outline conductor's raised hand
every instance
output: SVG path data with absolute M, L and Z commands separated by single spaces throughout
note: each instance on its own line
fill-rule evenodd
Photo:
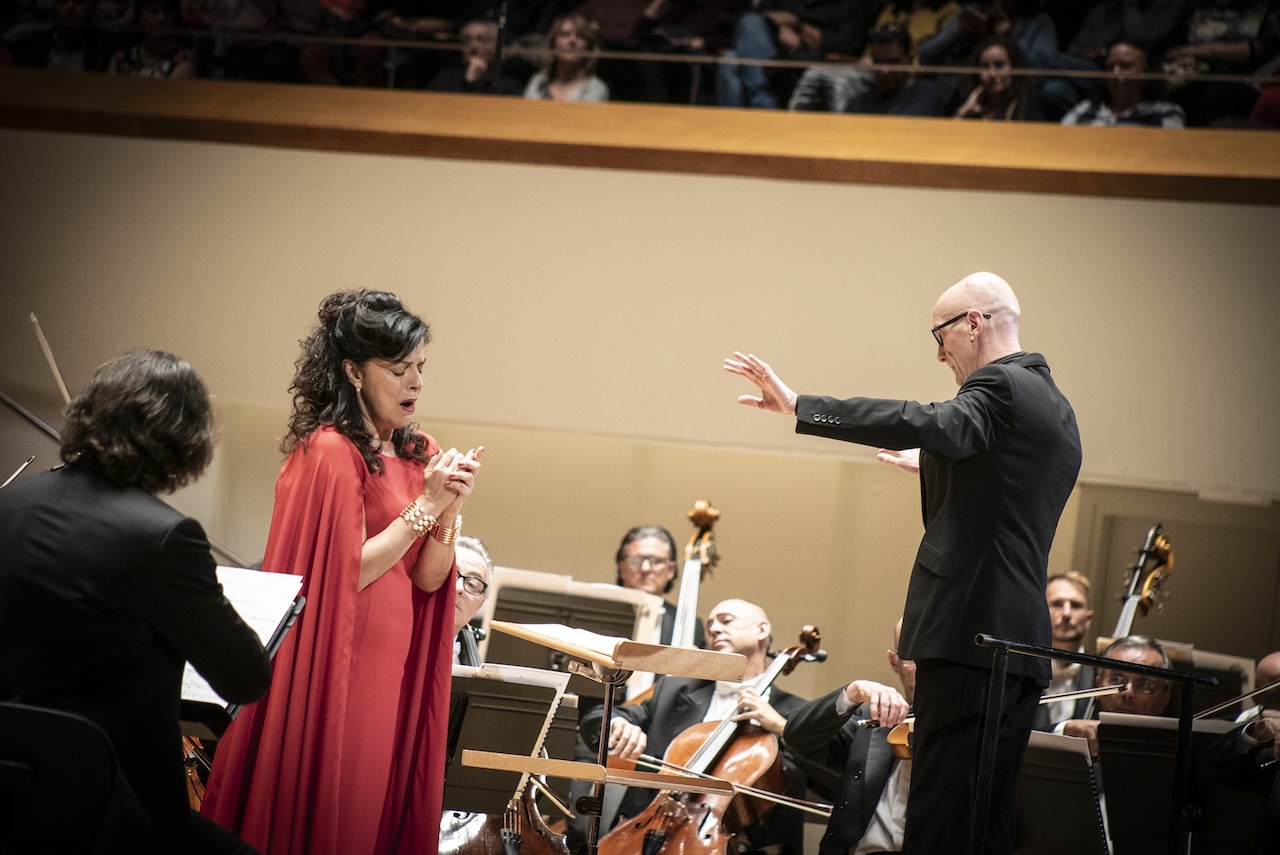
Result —
M 735 352 L 733 357 L 724 360 L 724 370 L 742 377 L 754 384 L 761 392 L 760 396 L 744 395 L 737 398 L 740 404 L 758 408 L 769 412 L 783 414 L 795 414 L 797 394 L 784 384 L 768 364 L 753 355 Z

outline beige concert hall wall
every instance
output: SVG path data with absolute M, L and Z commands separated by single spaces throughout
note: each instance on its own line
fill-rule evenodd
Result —
M 805 182 L 351 154 L 0 130 L 1 390 L 56 426 L 60 399 L 28 319 L 35 312 L 73 392 L 113 353 L 144 346 L 171 349 L 192 360 L 216 394 L 223 442 L 211 473 L 172 501 L 204 522 L 213 537 L 250 562 L 263 552 L 295 351 L 323 294 L 346 287 L 395 290 L 433 325 L 421 424 L 447 445 L 486 444 L 485 468 L 465 514 L 467 532 L 484 538 L 498 563 L 610 582 L 616 540 L 632 524 L 656 521 L 687 537 L 685 513 L 697 499 L 711 499 L 724 514 L 716 533 L 723 560 L 701 601 L 745 595 L 770 609 L 779 644 L 791 643 L 804 622 L 819 625 L 832 659 L 787 678 L 789 689 L 810 696 L 855 676 L 891 679 L 883 656 L 921 529 L 918 487 L 908 476 L 875 464 L 869 450 L 795 435 L 788 420 L 743 409 L 734 400 L 747 389 L 719 367 L 735 348 L 765 356 L 799 391 L 943 400 L 955 389 L 928 336 L 931 306 L 941 290 L 975 269 L 995 270 L 1014 284 L 1025 311 L 1023 345 L 1044 352 L 1079 415 L 1085 450 L 1082 484 L 1065 517 L 1051 563 L 1103 576 L 1085 563 L 1100 507 L 1090 488 L 1179 496 L 1229 522 L 1238 508 L 1274 531 L 1280 484 L 1280 419 L 1274 390 L 1279 367 L 1280 208 Z M 55 446 L 6 410 L 0 413 L 0 477 L 34 453 L 33 473 L 55 462 Z M 1274 607 L 1257 617 L 1274 625 L 1229 653 L 1255 657 L 1280 644 Z M 1275 560 L 1250 596 L 1275 603 Z M 1201 606 L 1174 596 L 1168 609 Z M 1179 566 L 1207 579 L 1210 567 Z

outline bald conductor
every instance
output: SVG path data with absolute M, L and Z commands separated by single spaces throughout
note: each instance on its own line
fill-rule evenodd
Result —
M 925 532 L 911 571 L 899 654 L 917 663 L 915 740 L 905 838 L 907 851 L 935 854 L 967 852 L 973 827 L 982 712 L 991 674 L 991 651 L 973 644 L 977 632 L 1048 646 L 1052 635 L 1044 594 L 1049 547 L 1082 462 L 1079 435 L 1072 407 L 1056 386 L 1043 356 L 1023 351 L 1019 340 L 1020 304 L 1009 284 L 992 273 L 974 273 L 947 289 L 934 305 L 930 323 L 936 358 L 951 370 L 960 390 L 951 400 L 934 403 L 854 397 L 846 400 L 795 394 L 762 359 L 739 352 L 724 362 L 724 370 L 753 382 L 760 394 L 739 397 L 742 405 L 796 417 L 795 431 L 880 448 L 879 459 L 920 477 Z M 1048 661 L 1014 655 L 1009 661 L 991 801 L 980 851 L 1005 855 L 1013 851 L 1017 777 L 1041 691 L 1050 682 Z

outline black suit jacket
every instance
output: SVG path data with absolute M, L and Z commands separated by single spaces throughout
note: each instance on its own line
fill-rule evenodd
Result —
M 1081 447 L 1074 412 L 1055 385 L 1043 356 L 1019 352 L 976 369 L 951 400 L 927 405 L 901 400 L 799 396 L 796 431 L 878 447 L 922 449 L 920 478 L 925 531 L 910 577 L 899 653 L 908 660 L 941 659 L 989 669 L 993 652 L 974 645 L 975 634 L 984 633 L 1047 646 L 1051 643 L 1051 628 L 1044 592 L 1048 554 L 1060 516 L 1081 467 Z M 1049 682 L 1050 663 L 1038 657 L 1012 656 L 1007 671 Z
M 249 703 L 264 694 L 270 682 L 270 663 L 257 637 L 223 597 L 202 526 L 140 489 L 117 487 L 92 472 L 72 466 L 19 481 L 0 491 L 0 698 L 79 713 L 98 723 L 110 737 L 123 774 L 163 838 L 173 849 L 186 832 L 189 814 L 181 755 L 179 704 L 183 665 L 188 660 L 228 702 Z
M 642 703 L 615 707 L 614 714 L 635 724 L 645 731 L 647 738 L 646 754 L 662 757 L 672 742 L 686 729 L 702 721 L 714 695 L 714 681 L 665 676 L 656 680 L 653 695 Z M 794 809 L 775 806 L 766 813 L 760 829 L 752 829 L 753 844 L 758 847 L 781 843 L 785 854 L 803 855 L 803 817 Z M 653 790 L 629 788 L 619 808 L 619 816 L 635 816 L 644 810 L 656 796 Z M 805 790 L 805 777 L 795 761 L 784 749 L 783 759 L 787 795 L 802 797 Z M 783 718 L 788 718 L 805 703 L 803 699 L 785 692 L 775 685 L 769 694 L 769 703 Z M 599 746 L 601 707 L 597 707 L 583 718 L 579 729 L 583 739 L 593 752 Z
M 858 728 L 854 723 L 868 714 L 864 704 L 854 708 L 842 715 L 836 712 L 836 700 L 845 690 L 841 688 L 806 704 L 789 717 L 783 740 L 791 751 L 800 756 L 811 788 L 832 802 L 832 814 L 819 847 L 820 855 L 847 855 L 864 835 L 897 762 L 887 741 L 889 728 Z

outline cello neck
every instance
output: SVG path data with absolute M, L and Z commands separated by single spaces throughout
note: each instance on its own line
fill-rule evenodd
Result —
M 695 774 L 704 773 L 714 765 L 715 761 L 737 734 L 741 723 L 728 718 L 720 722 L 716 729 L 692 757 L 687 765 Z M 777 655 L 768 668 L 750 686 L 759 694 L 763 695 L 771 686 L 778 676 L 784 672 L 792 657 L 789 653 L 784 652 Z
M 670 644 L 677 647 L 695 647 L 695 626 L 697 622 L 697 607 L 701 577 L 701 557 L 696 553 L 685 562 L 682 571 L 672 636 Z

